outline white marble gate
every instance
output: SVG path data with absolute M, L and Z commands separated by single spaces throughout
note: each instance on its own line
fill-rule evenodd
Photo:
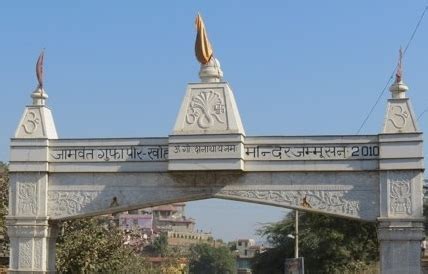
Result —
M 155 138 L 95 139 L 58 139 L 51 111 L 45 105 L 47 95 L 42 86 L 32 93 L 33 103 L 26 107 L 11 144 L 10 175 L 10 204 L 7 222 L 11 245 L 10 272 L 55 272 L 55 258 L 56 220 L 110 213 L 168 203 L 216 197 L 316 212 L 378 223 L 382 273 L 420 273 L 420 242 L 423 236 L 422 194 L 423 172 L 422 134 L 418 129 L 404 83 L 399 79 L 391 86 L 392 98 L 388 100 L 385 122 L 381 133 L 376 135 L 304 136 L 274 136 L 258 137 L 246 136 L 232 91 L 227 82 L 223 82 L 219 63 L 215 58 L 201 67 L 201 83 L 189 84 L 172 133 L 169 137 Z

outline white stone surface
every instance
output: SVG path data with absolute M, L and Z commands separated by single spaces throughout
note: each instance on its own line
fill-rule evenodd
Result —
M 380 217 L 385 218 L 420 218 L 423 214 L 423 197 L 422 193 L 423 179 L 423 173 L 419 171 L 404 171 L 406 170 L 399 171 L 385 171 L 381 172 L 380 181 Z
M 45 106 L 45 102 L 47 95 L 43 90 L 37 89 L 32 95 L 33 100 L 33 104 L 26 107 L 23 114 L 15 133 L 15 138 L 40 138 L 57 139 L 58 137 L 55 125 L 52 114 L 50 109 Z
M 412 221 L 400 220 L 393 221 L 387 220 L 381 220 L 378 227 L 378 239 L 380 243 L 380 267 L 381 273 L 402 274 L 417 274 L 422 273 L 421 268 L 421 242 L 425 235 L 423 225 L 423 219 L 422 219 Z
M 227 83 L 223 82 L 215 83 L 207 83 L 189 84 L 179 112 L 177 118 L 172 135 L 201 134 L 245 134 L 236 102 L 232 91 Z
M 410 100 L 407 98 L 402 98 L 398 99 L 389 99 L 388 102 L 386 115 L 383 128 L 383 133 L 404 133 L 419 132 L 416 117 L 411 106 Z
M 83 173 L 61 173 L 53 174 L 50 178 L 49 198 L 48 200 L 49 216 L 54 219 L 74 216 L 93 215 L 109 212 L 138 208 L 178 201 L 184 201 L 214 197 L 259 203 L 324 213 L 372 221 L 376 220 L 379 210 L 377 203 L 379 195 L 377 182 L 380 181 L 376 172 L 352 172 L 328 173 L 308 172 L 304 173 L 294 172 L 277 172 L 273 173 L 259 172 L 248 173 L 230 172 L 182 172 L 178 173 Z M 110 206 L 113 200 L 117 201 L 114 207 Z
M 212 57 L 207 64 L 201 64 L 199 75 L 202 82 L 206 83 L 211 82 L 220 82 L 223 76 L 223 72 L 221 69 L 220 63 L 217 58 Z
M 41 88 L 32 93 L 33 105 L 26 107 L 11 144 L 10 183 L 10 202 L 7 223 L 11 244 L 10 272 L 47 272 L 55 270 L 55 241 L 57 228 L 51 221 L 116 212 L 175 202 L 181 202 L 214 197 L 297 209 L 380 223 L 378 231 L 381 249 L 381 273 L 420 273 L 420 241 L 423 235 L 422 202 L 423 163 L 422 140 L 409 99 L 405 98 L 406 86 L 400 82 L 390 88 L 394 98 L 389 100 L 382 134 L 359 136 L 284 136 L 246 137 L 232 90 L 226 82 L 220 82 L 222 73 L 218 63 L 214 61 L 201 68 L 200 75 L 203 83 L 189 84 L 171 136 L 167 138 L 78 139 L 58 139 L 51 111 L 44 105 L 47 96 Z

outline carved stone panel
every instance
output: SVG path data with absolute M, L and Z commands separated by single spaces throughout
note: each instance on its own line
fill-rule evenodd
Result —
M 24 182 L 18 182 L 17 185 L 17 189 L 18 201 L 17 203 L 18 215 L 27 216 L 36 216 L 38 211 L 37 200 L 38 195 L 37 190 L 37 185 L 36 183 Z
M 185 120 L 187 127 L 191 127 L 200 130 L 209 130 L 207 129 L 223 130 L 227 130 L 227 116 L 225 102 L 224 90 L 211 88 L 211 89 L 202 90 L 196 89 L 192 90 L 190 100 L 187 109 Z
M 173 135 L 214 134 L 245 134 L 244 130 L 235 99 L 232 91 L 227 83 L 223 82 L 221 83 L 198 83 L 188 85 L 185 96 L 183 100 L 173 130 Z
M 271 190 L 222 190 L 216 194 L 223 196 L 236 197 L 245 200 L 259 201 L 265 203 L 296 207 L 303 207 L 323 211 L 329 213 L 359 217 L 360 206 L 358 201 L 345 198 L 346 191 L 326 191 L 322 190 L 312 191 L 305 191 L 307 190 L 297 191 Z
M 398 133 L 415 132 L 417 131 L 417 127 L 415 118 L 412 112 L 407 99 L 390 99 L 388 104 L 388 108 L 386 118 L 384 124 L 384 128 L 383 133 Z
M 32 253 L 33 243 L 33 239 L 29 238 L 21 238 L 18 245 L 19 249 L 19 256 L 18 254 L 19 262 L 19 268 L 24 269 L 28 269 L 32 268 L 32 257 L 33 251 Z
M 85 207 L 89 206 L 92 201 L 98 196 L 99 192 L 83 191 L 48 191 L 48 212 L 49 216 L 53 217 L 66 216 L 72 216 L 82 212 Z
M 43 247 L 43 243 L 44 239 L 42 238 L 35 238 L 34 241 L 34 268 L 38 270 L 41 270 L 43 265 L 43 256 L 44 252 Z
M 22 119 L 20 124 L 17 130 L 16 135 L 15 137 L 24 138 L 33 138 L 44 137 L 45 135 L 43 121 L 40 108 L 27 108 Z
M 412 203 L 412 178 L 410 173 L 404 172 L 395 172 L 390 174 L 389 185 L 388 189 L 389 195 L 389 213 L 394 216 L 410 216 L 413 214 Z

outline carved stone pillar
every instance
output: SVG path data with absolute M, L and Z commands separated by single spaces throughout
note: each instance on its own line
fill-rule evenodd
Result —
M 413 221 L 407 220 L 387 220 L 379 222 L 378 231 L 378 238 L 380 245 L 380 265 L 381 273 L 396 274 L 416 274 L 421 273 L 421 241 L 425 235 L 423 225 L 423 219 L 414 219 Z
M 10 273 L 21 273 L 25 272 L 40 273 L 55 273 L 55 245 L 57 234 L 57 227 L 53 225 L 49 226 L 46 218 L 8 218 L 8 233 L 10 240 L 10 264 L 9 269 Z
M 29 271 L 38 273 L 55 272 L 55 253 L 56 227 L 48 224 L 47 209 L 47 195 L 48 175 L 44 172 L 36 172 L 18 173 L 12 172 L 10 178 L 10 195 L 9 214 L 7 218 L 7 223 L 8 233 L 10 240 L 10 265 L 9 271 L 12 273 L 20 273 Z
M 421 241 L 425 235 L 423 223 L 424 219 L 422 213 L 422 190 L 423 172 L 415 170 L 409 170 L 407 171 L 385 171 L 381 173 L 381 181 L 380 188 L 381 200 L 380 202 L 381 216 L 378 220 L 378 238 L 380 245 L 380 263 L 381 273 L 414 274 L 421 273 Z
M 380 214 L 378 226 L 378 239 L 380 243 L 380 263 L 381 273 L 414 274 L 421 273 L 421 241 L 425 235 L 423 224 L 423 176 L 424 172 L 422 134 L 419 130 L 416 117 L 412 108 L 410 101 L 406 96 L 408 89 L 407 85 L 403 82 L 402 71 L 402 52 L 400 48 L 400 57 L 398 62 L 395 82 L 390 87 L 392 97 L 388 101 L 387 110 L 381 135 L 379 135 L 380 151 L 379 167 L 380 171 Z
M 32 93 L 33 104 L 26 107 L 11 144 L 9 191 L 9 212 L 6 219 L 10 244 L 10 259 L 9 272 L 14 273 L 38 273 L 55 272 L 55 253 L 56 227 L 48 223 L 47 197 L 49 181 L 48 168 L 49 139 L 57 139 L 57 134 L 51 111 L 45 106 L 46 94 L 40 86 Z

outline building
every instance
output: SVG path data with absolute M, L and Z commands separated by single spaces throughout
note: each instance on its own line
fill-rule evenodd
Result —
M 254 257 L 258 254 L 262 252 L 263 252 L 263 247 L 256 244 L 255 240 L 253 239 L 239 239 L 236 243 L 236 263 L 237 273 L 240 274 L 250 274 L 252 273 L 251 268 L 251 262 Z
M 124 229 L 130 229 L 135 228 L 141 230 L 149 237 L 155 237 L 162 233 L 166 233 L 168 240 L 168 244 L 172 246 L 177 246 L 184 247 L 201 242 L 208 242 L 212 241 L 212 234 L 194 229 L 196 223 L 194 219 L 186 217 L 185 212 L 186 203 L 175 203 L 137 210 L 131 211 L 119 215 L 119 225 Z

